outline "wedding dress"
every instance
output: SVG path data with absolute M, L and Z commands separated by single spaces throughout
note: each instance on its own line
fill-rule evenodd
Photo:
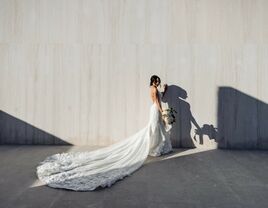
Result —
M 43 161 L 38 164 L 36 173 L 38 178 L 47 185 L 54 188 L 60 188 L 69 189 L 77 191 L 91 191 L 99 187 L 109 187 L 117 181 L 122 179 L 127 176 L 131 175 L 135 171 L 142 166 L 148 155 L 153 156 L 160 156 L 173 151 L 172 148 L 170 138 L 170 134 L 163 122 L 161 116 L 161 114 L 157 107 L 156 102 L 154 102 L 150 108 L 150 116 L 148 124 L 142 129 L 133 135 L 116 143 L 106 147 L 91 151 L 62 153 L 59 153 L 49 156 Z M 158 92 L 160 98 L 162 94 Z

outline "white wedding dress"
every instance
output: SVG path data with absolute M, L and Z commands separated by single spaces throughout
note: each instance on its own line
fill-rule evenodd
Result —
M 172 149 L 169 132 L 161 119 L 161 114 L 157 107 L 155 101 L 150 108 L 150 118 L 148 124 L 142 129 L 133 135 L 109 146 L 92 151 L 59 153 L 49 156 L 43 161 L 38 164 L 36 173 L 38 178 L 47 185 L 54 188 L 60 188 L 69 189 L 77 191 L 91 191 L 99 187 L 109 187 L 117 181 L 129 175 L 142 166 L 148 155 L 153 156 L 160 156 L 173 151 Z M 162 96 L 158 91 L 160 97 Z

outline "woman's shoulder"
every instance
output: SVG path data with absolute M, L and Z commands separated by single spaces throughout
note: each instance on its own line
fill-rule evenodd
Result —
M 151 90 L 151 92 L 157 93 L 158 91 L 156 87 L 152 86 L 150 86 Z

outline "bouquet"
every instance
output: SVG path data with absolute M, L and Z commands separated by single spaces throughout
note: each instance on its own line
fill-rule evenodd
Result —
M 171 108 L 166 108 L 168 109 L 164 109 L 162 113 L 162 118 L 166 124 L 174 124 L 172 123 L 176 122 L 175 116 L 175 112 L 176 114 L 177 112 L 175 109 Z

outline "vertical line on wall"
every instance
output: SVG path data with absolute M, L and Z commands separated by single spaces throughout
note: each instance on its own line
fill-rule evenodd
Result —
M 106 81 L 106 89 L 108 89 L 108 91 L 106 94 L 106 96 L 105 103 L 108 104 L 105 108 L 107 113 L 105 115 L 105 130 L 106 130 L 105 134 L 106 144 L 109 139 L 109 142 L 107 143 L 111 144 L 111 135 L 109 135 L 110 130 L 110 126 L 111 112 L 113 109 L 113 102 L 111 102 L 111 96 L 112 90 L 110 86 L 111 81 L 109 80 L 111 79 L 109 67 L 111 66 L 110 61 L 111 47 L 108 47 L 108 51 L 106 48 L 105 60 L 108 60 L 106 61 L 105 62 L 105 67 L 104 65 L 106 76 L 105 75 Z
M 80 62 L 85 63 L 81 61 L 81 55 L 79 59 L 78 57 L 78 59 L 80 63 L 78 66 L 80 67 L 79 72 L 78 79 L 79 79 L 78 83 L 79 87 L 78 86 L 79 92 L 79 96 L 78 100 L 79 104 L 79 117 L 78 122 L 79 120 L 78 131 L 77 129 L 78 133 L 79 144 L 81 144 L 81 138 L 82 134 L 81 132 L 83 128 L 80 127 L 82 126 L 81 117 L 82 101 L 81 96 L 82 98 L 81 94 L 82 92 L 82 88 L 81 84 L 82 85 L 81 81 L 82 69 L 85 69 L 81 66 L 84 66 Z M 82 53 L 83 57 L 85 53 L 83 45 L 82 46 L 78 46 L 77 44 L 77 50 L 79 50 L 79 51 L 80 56 L 82 51 Z
M 139 128 L 140 126 L 140 108 L 138 104 L 136 103 L 140 103 L 140 90 L 139 90 L 141 86 L 140 85 L 141 81 L 140 76 L 140 66 L 138 58 L 138 46 L 139 45 L 135 44 L 135 60 L 137 72 L 137 80 L 136 78 L 137 82 L 135 82 L 139 84 L 138 86 L 138 90 L 137 87 L 135 89 L 137 93 L 136 100 L 137 102 L 135 103 L 136 107 L 136 122 L 138 125 Z
M 255 98 L 256 103 L 257 111 L 256 115 L 257 114 L 257 133 L 256 137 L 257 135 L 256 147 L 254 148 L 258 148 L 260 147 L 259 144 L 261 144 L 261 140 L 260 127 L 260 115 L 259 117 L 260 111 L 260 107 L 261 103 L 256 99 Z M 259 51 L 260 49 L 261 48 L 257 47 L 257 67 L 256 65 L 257 71 L 257 97 L 259 100 L 260 96 L 260 91 L 262 83 L 261 81 L 260 83 L 261 78 L 260 80 L 260 63 L 259 56 L 260 58 L 259 53 L 260 55 Z
M 127 136 L 127 106 L 126 102 L 127 94 L 126 96 L 127 90 L 126 91 L 127 87 L 130 87 L 128 86 L 126 84 L 124 88 L 123 86 L 123 100 L 125 101 L 123 106 L 124 118 L 124 138 L 128 137 Z M 122 71 L 123 75 L 122 73 L 122 77 L 121 81 L 123 81 L 126 76 L 125 75 L 125 69 L 123 69 Z M 120 53 L 121 51 L 120 57 L 122 57 L 122 48 L 123 48 L 123 49 L 123 53 L 125 48 L 123 47 L 121 47 L 120 48 Z M 123 82 L 124 84 L 126 83 L 124 82 Z M 125 54 L 124 52 L 123 54 Z
M 144 43 L 149 43 L 149 34 L 150 30 L 149 29 L 149 20 L 150 12 L 148 6 L 148 1 L 145 1 L 145 32 Z
M 85 103 L 87 103 L 87 121 L 86 129 L 87 128 L 86 144 L 89 144 L 90 136 L 89 138 L 90 127 L 93 125 L 90 122 L 90 118 L 92 107 L 91 99 L 90 95 L 92 95 L 92 87 L 90 87 L 90 83 L 92 83 L 91 74 L 91 64 L 88 67 L 89 72 L 88 74 L 87 81 L 88 79 L 88 84 L 85 85 L 89 88 L 88 90 L 88 94 L 87 101 L 89 101 Z M 85 61 L 86 61 L 88 56 L 90 57 L 90 61 L 85 63 L 93 63 L 92 62 L 92 55 L 93 47 L 92 45 L 88 45 L 90 46 L 86 47 L 85 56 Z M 88 52 L 89 50 L 89 54 Z
M 55 127 L 56 123 L 55 120 L 58 118 L 55 116 L 57 111 L 56 106 L 57 105 L 55 99 L 55 92 L 57 95 L 57 90 L 55 86 L 56 86 L 55 84 L 56 78 L 55 78 L 57 74 L 56 73 L 57 68 L 57 64 L 54 63 L 55 58 L 56 54 L 55 51 L 55 47 L 56 46 L 52 45 L 52 59 L 50 61 L 54 64 L 55 68 L 54 68 L 52 76 L 53 76 L 53 83 L 52 81 L 53 87 L 52 85 L 53 93 L 54 95 L 52 96 L 53 110 L 52 110 L 54 118 L 52 122 L 53 123 L 52 126 L 53 132 L 55 135 L 56 131 L 56 125 Z M 53 143 L 54 141 L 54 145 L 55 143 L 55 139 L 54 139 Z
M 34 89 L 34 102 L 33 109 L 34 107 L 33 111 L 34 109 L 33 119 L 33 123 L 37 124 L 36 123 L 36 115 L 39 115 L 36 113 L 37 109 L 37 105 L 36 107 L 37 103 L 37 72 L 38 74 L 37 69 L 38 68 L 34 67 L 34 74 L 33 85 L 35 86 Z M 32 144 L 36 144 L 35 143 L 34 139 L 36 138 L 37 140 L 38 136 L 37 134 L 36 136 L 36 132 L 34 129 L 33 133 L 32 142 L 31 140 Z M 43 141 L 42 142 L 43 144 Z
M 98 88 L 97 88 L 99 93 L 98 96 L 99 94 L 98 98 L 98 102 L 96 106 L 102 107 L 101 106 L 101 101 L 102 85 L 102 80 L 100 74 L 101 76 L 101 72 L 100 72 L 102 69 L 100 66 L 100 61 L 99 57 L 101 56 L 101 46 L 102 45 L 98 44 L 98 66 L 100 70 L 100 71 L 97 71 L 98 79 Z M 100 145 L 100 128 L 101 124 L 100 126 L 101 118 L 100 120 L 101 115 L 97 116 L 96 117 L 96 129 L 97 129 L 96 133 L 97 141 L 97 145 Z

